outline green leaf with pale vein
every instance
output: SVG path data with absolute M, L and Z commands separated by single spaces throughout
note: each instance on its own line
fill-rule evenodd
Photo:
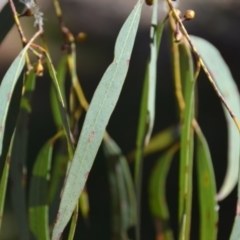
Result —
M 167 204 L 166 195 L 166 190 L 167 178 L 169 171 L 171 163 L 175 154 L 179 147 L 179 144 L 172 147 L 158 159 L 150 176 L 148 191 L 149 191 L 149 199 L 150 211 L 154 219 L 156 228 L 156 240 L 158 235 L 161 240 L 160 236 L 167 240 L 171 240 L 175 238 L 173 238 L 173 232 L 170 226 L 170 216 Z
M 200 227 L 199 235 L 201 240 L 210 239 L 212 240 L 217 239 L 217 233 L 218 227 L 217 229 L 218 219 L 218 209 L 216 198 L 216 192 L 217 194 L 214 172 L 209 148 L 206 140 L 200 128 L 195 126 L 196 138 L 196 151 L 197 175 L 198 189 L 199 205 Z
M 53 143 L 49 140 L 42 148 L 39 153 L 34 164 L 33 171 L 30 183 L 29 200 L 29 216 L 30 230 L 34 235 L 36 239 L 41 240 L 46 240 L 50 239 L 49 226 L 48 213 L 47 192 L 48 188 L 49 174 L 51 166 L 53 147 Z
M 205 63 L 213 78 L 217 86 L 224 98 L 227 103 L 238 119 L 240 121 L 240 101 L 239 92 L 236 84 L 227 65 L 224 61 L 218 50 L 209 42 L 201 38 L 195 36 L 191 36 L 192 43 L 196 48 Z M 234 122 L 225 107 L 223 106 L 224 111 L 227 122 L 228 132 L 228 164 L 225 178 L 222 186 L 217 196 L 218 200 L 222 200 L 230 194 L 233 189 L 236 185 L 238 179 L 239 171 L 240 149 L 240 138 L 238 130 Z
M 19 54 L 13 62 L 4 77 L 1 83 L 0 88 L 0 140 L 0 156 L 1 156 L 3 149 L 2 150 L 6 125 L 6 121 L 13 92 L 20 75 L 25 64 L 25 54 L 33 40 L 32 38 L 29 42 Z
M 61 200 L 58 214 L 55 225 L 53 229 L 52 240 L 56 240 L 59 239 L 71 216 L 78 201 L 78 199 L 83 189 L 100 145 L 107 125 L 110 117 L 116 105 L 128 70 L 131 55 L 140 19 L 143 2 L 139 0 L 138 2 L 124 24 L 118 36 L 115 47 L 114 61 L 107 69 L 95 92 L 87 113 L 85 119 L 74 156 L 66 181 Z

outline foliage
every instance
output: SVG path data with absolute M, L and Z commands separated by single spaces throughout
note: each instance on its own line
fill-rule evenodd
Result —
M 189 239 L 192 225 L 193 193 L 193 178 L 197 179 L 199 222 L 199 239 L 217 239 L 218 202 L 228 196 L 239 180 L 238 188 L 240 189 L 239 165 L 240 150 L 239 125 L 240 113 L 240 100 L 236 85 L 226 64 L 215 47 L 205 40 L 188 34 L 184 26 L 184 21 L 194 19 L 195 12 L 189 9 L 181 19 L 179 10 L 174 8 L 170 0 L 166 0 L 169 9 L 165 18 L 159 21 L 158 12 L 158 1 L 145 1 L 149 5 L 153 5 L 150 32 L 150 51 L 143 86 L 136 142 L 136 148 L 125 157 L 121 149 L 106 130 L 110 118 L 117 104 L 128 70 L 144 3 L 142 0 L 138 0 L 119 32 L 115 45 L 113 62 L 108 67 L 97 87 L 90 103 L 86 99 L 77 74 L 75 44 L 77 40 L 64 23 L 60 4 L 57 0 L 53 1 L 61 32 L 65 41 L 63 55 L 57 68 L 53 64 L 49 48 L 45 40 L 43 14 L 34 0 L 15 1 L 9 0 L 0 14 L 1 21 L 6 23 L 0 30 L 0 44 L 14 23 L 17 27 L 23 46 L 22 50 L 12 63 L 1 82 L 0 89 L 0 164 L 1 168 L 0 189 L 0 229 L 4 218 L 4 210 L 6 203 L 6 194 L 9 188 L 12 200 L 12 206 L 19 228 L 19 239 L 25 239 L 54 240 L 63 239 L 63 235 L 73 240 L 77 226 L 79 213 L 87 222 L 91 211 L 89 195 L 86 183 L 99 150 L 103 150 L 109 186 L 111 217 L 110 239 L 129 239 L 129 229 L 135 228 L 135 239 L 141 240 L 141 221 L 143 216 L 141 211 L 144 162 L 148 154 L 159 154 L 148 179 L 148 197 L 150 213 L 154 221 L 156 239 Z M 218 194 L 217 192 L 214 171 L 210 152 L 207 141 L 198 123 L 197 116 L 197 78 L 202 68 L 222 104 L 227 122 L 228 134 L 228 164 L 226 176 Z M 157 62 L 164 25 L 169 27 L 174 87 L 178 109 L 178 126 L 172 126 L 152 136 L 155 118 L 156 81 L 158 72 Z M 52 115 L 57 132 L 43 145 L 34 162 L 33 170 L 28 171 L 27 154 L 29 150 L 28 138 L 29 134 L 28 122 L 32 109 L 32 97 L 35 92 L 37 79 L 48 72 L 51 78 L 50 98 Z M 171 217 L 166 196 L 167 178 L 174 158 L 178 158 L 179 164 L 178 221 L 178 230 L 171 227 Z M 27 17 L 32 14 L 35 19 L 36 33 L 31 39 L 27 40 L 19 20 L 20 17 Z M 230 240 L 238 240 L 240 235 L 239 216 L 240 202 L 238 199 L 236 216 Z M 71 79 L 71 87 L 66 87 L 67 72 Z M 86 37 L 85 33 L 78 34 L 78 40 L 83 41 Z M 37 38 L 42 38 L 42 44 L 34 43 Z M 37 59 L 37 63 L 33 64 L 31 54 Z M 16 10 L 22 11 L 25 4 L 26 9 L 19 15 Z M 80 129 L 79 124 L 84 116 L 86 114 Z M 131 167 L 132 162 L 134 166 L 133 174 Z M 70 229 L 66 228 L 70 221 Z M 12 187 L 8 183 L 10 179 Z

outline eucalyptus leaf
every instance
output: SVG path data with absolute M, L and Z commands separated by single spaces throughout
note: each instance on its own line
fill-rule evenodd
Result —
M 26 78 L 25 91 L 23 96 L 21 102 L 25 101 L 25 105 L 21 104 L 20 112 L 19 113 L 13 142 L 12 153 L 10 174 L 11 186 L 10 191 L 11 195 L 11 199 L 13 210 L 15 214 L 17 223 L 19 227 L 20 239 L 24 240 L 29 238 L 29 232 L 27 211 L 26 202 L 26 191 L 25 187 L 26 183 L 26 163 L 27 153 L 28 135 L 29 131 L 28 127 L 29 117 L 31 109 L 31 100 L 33 91 L 35 87 L 35 74 L 33 69 Z M 24 106 L 27 105 L 28 107 Z
M 95 92 L 87 113 L 85 119 L 77 146 L 71 166 L 65 184 L 55 225 L 53 229 L 52 240 L 56 240 L 59 239 L 73 212 L 79 197 L 83 189 L 100 145 L 108 122 L 118 100 L 127 72 L 139 22 L 143 3 L 141 0 L 136 5 L 124 24 L 117 38 L 113 63 L 107 69 Z
M 0 156 L 1 156 L 3 149 L 2 150 L 3 145 L 3 141 L 5 132 L 7 115 L 8 113 L 11 100 L 14 89 L 17 82 L 24 66 L 25 64 L 25 54 L 27 51 L 30 45 L 34 39 L 32 39 L 29 42 L 19 54 L 13 62 L 4 77 L 1 83 L 0 88 L 0 103 L 1 101 L 0 108 Z
M 41 240 L 46 240 L 50 239 L 48 213 L 47 194 L 49 177 L 49 173 L 51 165 L 52 158 L 53 144 L 50 140 L 42 148 L 37 157 L 34 165 L 33 172 L 30 183 L 29 204 L 29 217 L 30 229 L 36 239 Z
M 227 65 L 223 59 L 219 52 L 212 44 L 205 40 L 201 38 L 195 36 L 191 36 L 191 40 L 193 44 L 196 48 L 206 65 L 216 83 L 217 86 L 224 98 L 227 103 L 235 114 L 238 119 L 240 119 L 240 101 L 239 92 L 236 84 Z M 239 171 L 240 149 L 240 138 L 238 130 L 234 123 L 234 122 L 225 107 L 223 105 L 224 113 L 226 118 L 228 130 L 228 164 L 225 178 L 222 187 L 221 187 L 217 196 L 218 200 L 222 200 L 227 197 L 236 185 L 238 178 Z
M 150 210 L 154 220 L 156 228 L 156 239 L 158 239 L 157 236 L 162 236 L 165 240 L 170 240 L 174 239 L 172 230 L 170 226 L 170 217 L 166 197 L 166 184 L 167 178 L 172 160 L 176 151 L 179 147 L 179 144 L 172 146 L 166 153 L 159 157 L 150 175 L 148 191 L 149 191 L 149 200 Z
M 181 137 L 180 152 L 180 170 L 179 193 L 179 227 L 180 225 L 179 234 L 179 239 L 189 239 L 190 235 L 191 219 L 192 197 L 192 179 L 193 157 L 193 133 L 192 124 L 194 113 L 194 87 L 195 85 L 193 69 L 193 61 L 189 45 L 185 41 L 179 46 L 180 64 L 181 76 L 183 80 L 184 90 L 185 110 L 184 108 L 183 116 Z
M 210 151 L 206 140 L 199 126 L 195 123 L 196 141 L 196 155 L 197 171 L 198 193 L 199 198 L 200 226 L 200 238 L 198 239 L 204 240 L 208 238 L 212 240 L 217 239 L 217 232 L 218 228 L 216 227 L 218 223 L 218 207 L 216 199 L 216 193 L 217 193 L 214 173 Z

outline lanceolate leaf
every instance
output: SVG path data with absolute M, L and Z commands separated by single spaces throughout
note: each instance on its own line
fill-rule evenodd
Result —
M 191 36 L 191 40 L 198 51 L 210 72 L 225 100 L 236 115 L 237 118 L 240 119 L 240 101 L 239 92 L 232 76 L 229 69 L 218 51 L 214 46 L 205 40 L 195 36 Z M 238 130 L 225 107 L 223 106 L 224 111 L 227 122 L 228 132 L 228 165 L 226 174 L 224 182 L 218 194 L 218 200 L 223 200 L 232 191 L 235 186 L 237 182 L 239 171 L 240 147 L 240 138 Z
M 59 206 L 60 201 L 59 197 L 61 194 L 62 187 L 64 183 L 64 179 L 66 175 L 66 172 L 69 159 L 67 148 L 67 142 L 65 137 L 63 137 L 58 140 L 58 143 L 54 150 L 53 160 L 53 164 L 50 182 L 49 184 L 48 199 L 48 203 L 50 208 L 49 211 L 49 221 L 52 225 L 55 220 L 58 209 L 58 204 Z
M 163 28 L 163 24 L 164 23 L 160 24 L 160 30 L 158 33 L 160 36 L 157 35 L 158 15 L 158 1 L 154 1 L 152 20 L 151 24 L 150 37 L 150 60 L 148 66 L 147 76 L 148 80 L 148 93 L 147 108 L 148 114 L 148 126 L 146 135 L 145 140 L 145 145 L 147 145 L 150 139 L 152 132 L 154 124 L 155 116 L 155 100 L 156 91 L 157 69 L 157 64 L 158 48 L 160 44 L 156 41 L 159 40 L 160 42 Z
M 32 70 L 26 78 L 25 92 L 22 98 L 21 102 L 21 106 L 18 118 L 17 123 L 15 134 L 13 142 L 12 153 L 10 174 L 11 186 L 10 190 L 11 194 L 11 199 L 12 205 L 19 228 L 20 235 L 20 239 L 28 239 L 29 237 L 28 219 L 27 212 L 25 195 L 26 195 L 25 189 L 26 181 L 26 160 L 28 136 L 29 113 L 31 110 L 31 103 L 32 93 L 35 87 L 35 74 Z
M 64 104 L 66 104 L 65 88 L 65 84 L 67 65 L 67 58 L 65 55 L 61 60 L 57 68 L 57 79 L 62 96 Z M 62 127 L 61 113 L 59 107 L 58 99 L 56 95 L 57 94 L 54 88 L 54 85 L 51 86 L 50 94 L 51 106 L 54 120 L 56 127 L 57 127 L 59 131 Z
M 152 136 L 152 137 L 150 140 L 148 145 L 144 148 L 143 153 L 144 156 L 147 156 L 154 153 L 159 152 L 173 144 L 173 143 L 179 139 L 180 135 L 180 127 L 178 126 L 174 126 L 167 128 Z M 127 155 L 127 159 L 130 161 L 133 161 L 135 157 L 136 154 L 136 150 L 134 150 Z
M 10 165 L 11 157 L 12 145 L 12 141 L 11 139 L 10 147 L 6 158 L 4 167 L 2 177 L 1 175 L 0 184 L 0 230 L 1 228 L 3 216 L 4 205 L 5 203 L 6 193 L 8 180 Z M 13 136 L 14 138 L 14 133 Z
M 49 239 L 50 235 L 49 230 L 48 211 L 47 196 L 47 192 L 49 177 L 49 173 L 51 165 L 53 147 L 53 143 L 49 140 L 42 148 L 39 153 L 35 162 L 31 179 L 30 187 L 29 202 L 29 216 L 30 230 L 34 235 L 36 239 L 41 240 L 45 240 Z
M 136 182 L 139 177 L 141 165 L 141 161 L 144 147 L 147 147 L 152 133 L 154 123 L 155 113 L 155 93 L 156 89 L 157 67 L 157 58 L 160 45 L 161 41 L 162 33 L 164 25 L 164 21 L 158 25 L 158 19 L 157 15 L 158 7 L 158 1 L 155 1 L 152 20 L 152 25 L 150 35 L 150 39 L 151 43 L 150 48 L 150 59 L 147 65 L 144 81 L 140 110 L 140 115 L 139 119 L 136 146 L 136 153 L 135 159 L 136 157 L 135 170 L 135 178 Z
M 116 239 L 127 239 L 127 230 L 131 227 L 136 223 L 136 206 L 135 191 L 133 182 L 132 178 L 126 158 L 123 155 L 121 151 L 114 141 L 109 137 L 105 135 L 103 145 L 105 152 L 108 169 L 109 180 L 111 196 L 112 208 L 112 219 L 111 223 L 112 227 L 112 238 L 114 235 Z
M 179 227 L 180 225 L 179 234 L 180 234 L 179 239 L 189 239 L 191 219 L 192 192 L 192 177 L 193 155 L 193 136 L 192 123 L 194 111 L 194 81 L 193 66 L 193 62 L 189 47 L 184 41 L 179 47 L 180 53 L 180 57 L 181 75 L 183 79 L 184 83 L 184 93 L 185 107 L 183 115 L 182 132 L 181 136 L 180 153 L 180 173 L 179 190 L 180 188 L 179 197 Z
M 84 122 L 73 160 L 71 165 L 63 192 L 58 215 L 53 231 L 52 239 L 54 240 L 59 239 L 73 212 L 87 179 L 89 171 L 90 171 L 97 152 L 101 143 L 107 124 L 117 102 L 125 79 L 127 73 L 132 50 L 140 18 L 143 2 L 139 0 L 134 9 L 125 22 L 117 38 L 113 63 L 109 66 L 95 92 Z
M 47 52 L 45 52 L 47 59 L 47 63 L 50 75 L 53 81 L 53 85 L 52 85 L 55 91 L 57 98 L 59 111 L 61 115 L 61 119 L 60 119 L 58 114 L 55 115 L 56 119 L 54 120 L 58 121 L 58 125 L 60 121 L 61 120 L 61 124 L 65 133 L 67 139 L 68 149 L 69 155 L 71 159 L 73 156 L 73 151 L 72 134 L 70 128 L 66 107 L 64 96 L 61 91 L 61 89 L 58 81 L 56 72 L 52 63 L 50 56 Z M 53 107 L 57 107 L 56 105 Z
M 204 136 L 201 130 L 196 123 L 194 128 L 196 133 L 196 147 L 197 155 L 196 153 L 197 173 L 198 191 L 199 201 L 200 209 L 199 207 L 200 217 L 200 240 L 210 239 L 212 240 L 217 239 L 218 209 L 216 198 L 216 186 L 214 172 L 210 153 L 208 145 Z
M 18 56 L 13 62 L 4 77 L 1 83 L 0 88 L 0 140 L 0 155 L 1 157 L 2 152 L 4 133 L 5 135 L 6 120 L 12 96 L 13 91 L 16 84 L 19 78 L 20 74 L 21 73 L 25 63 L 25 54 L 28 49 L 30 45 L 34 39 L 31 39 L 31 40 L 19 54 Z
M 169 219 L 170 218 L 166 200 L 166 181 L 170 166 L 174 155 L 176 151 L 179 147 L 178 143 L 172 147 L 164 154 L 158 159 L 151 174 L 149 182 L 149 196 L 150 210 L 155 222 L 156 234 L 156 239 L 160 239 L 173 240 L 173 233 L 170 226 Z

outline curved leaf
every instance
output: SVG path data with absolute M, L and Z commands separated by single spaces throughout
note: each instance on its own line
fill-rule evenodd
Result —
M 152 19 L 152 23 L 150 33 L 150 42 L 151 40 L 150 49 L 150 59 L 147 65 L 142 93 L 142 97 L 141 101 L 140 112 L 138 127 L 137 137 L 136 144 L 136 150 L 133 154 L 134 154 L 136 159 L 135 168 L 135 179 L 138 179 L 140 169 L 142 154 L 143 149 L 147 148 L 150 140 L 153 128 L 155 115 L 155 93 L 156 89 L 157 67 L 157 58 L 162 36 L 163 29 L 164 25 L 164 20 L 158 25 L 158 18 L 157 14 L 158 10 L 158 1 L 155 1 Z
M 67 167 L 69 161 L 69 157 L 67 147 L 67 141 L 65 137 L 63 137 L 58 140 L 58 143 L 54 150 L 53 161 L 53 165 L 51 174 L 51 178 L 49 184 L 48 198 L 49 210 L 49 220 L 51 225 L 55 220 L 57 214 L 58 208 L 58 206 L 60 202 L 59 196 L 61 195 L 62 187 L 64 183 L 64 179 L 66 175 Z
M 110 187 L 112 206 L 112 235 L 116 238 L 123 239 L 127 239 L 127 230 L 131 227 L 136 224 L 136 204 L 135 191 L 133 182 L 129 167 L 126 159 L 117 145 L 110 137 L 105 135 L 103 143 L 103 146 L 106 157 L 108 168 L 109 181 Z
M 201 38 L 195 36 L 191 36 L 191 41 L 198 51 L 210 72 L 225 100 L 229 106 L 236 115 L 237 118 L 240 119 L 240 101 L 239 92 L 237 87 L 228 67 L 224 61 L 218 50 L 211 44 L 205 40 Z M 238 130 L 225 107 L 223 106 L 224 111 L 227 122 L 228 132 L 228 165 L 226 175 L 222 186 L 217 196 L 218 200 L 223 200 L 232 191 L 235 186 L 237 182 L 239 170 L 240 150 L 240 138 Z
M 66 181 L 60 205 L 58 216 L 53 230 L 52 239 L 53 240 L 59 239 L 71 216 L 86 182 L 90 170 L 102 140 L 106 126 L 118 100 L 127 72 L 130 58 L 140 18 L 143 3 L 139 0 L 134 9 L 127 19 L 122 28 L 116 41 L 114 61 L 108 68 L 95 92 L 88 111 L 87 112 L 80 136 L 74 156 Z
M 51 86 L 50 93 L 51 107 L 55 124 L 59 131 L 62 127 L 61 112 L 60 113 L 59 105 L 55 90 L 53 83 Z M 65 83 L 67 67 L 67 59 L 65 55 L 61 60 L 57 68 L 57 80 L 62 94 L 63 102 L 66 104 L 65 88 Z
M 5 135 L 6 120 L 9 109 L 11 99 L 14 88 L 18 80 L 23 68 L 25 64 L 25 54 L 34 39 L 33 37 L 24 48 L 13 62 L 4 77 L 1 83 L 0 88 L 0 140 L 0 157 L 2 153 L 2 152 L 4 133 Z
M 147 106 L 147 112 L 148 118 L 146 122 L 147 122 L 147 132 L 145 138 L 145 145 L 147 145 L 150 139 L 152 132 L 154 124 L 155 116 L 155 103 L 157 72 L 157 61 L 159 48 L 163 29 L 164 23 L 163 21 L 158 27 L 158 1 L 155 1 L 154 3 L 152 17 L 150 33 L 150 58 L 148 66 L 147 76 L 148 88 L 148 92 L 147 97 L 148 95 Z
M 61 120 L 61 126 L 62 126 L 67 139 L 68 149 L 69 155 L 71 159 L 73 156 L 73 137 L 70 128 L 67 112 L 64 96 L 62 92 L 57 78 L 57 74 L 53 65 L 52 62 L 50 55 L 46 52 L 45 52 L 48 69 L 53 82 L 53 85 L 52 85 L 56 94 L 58 102 L 58 108 L 61 115 L 61 118 L 59 118 L 59 115 L 56 115 L 58 123 L 59 125 Z M 56 105 L 53 107 L 57 107 Z
M 14 135 L 13 133 L 13 136 L 11 140 L 10 147 L 6 158 L 4 167 L 2 177 L 1 175 L 0 188 L 0 230 L 1 228 L 3 216 L 3 213 L 5 201 L 7 186 L 9 173 L 11 157 L 12 146 Z
M 173 143 L 179 139 L 180 135 L 180 127 L 178 126 L 173 126 L 168 128 L 167 128 L 152 136 L 152 137 L 149 142 L 149 144 L 145 147 L 143 151 L 143 155 L 146 156 L 159 152 L 173 144 Z M 134 150 L 127 155 L 127 159 L 130 161 L 133 161 L 135 157 L 136 153 L 136 150 Z
M 49 177 L 49 173 L 52 159 L 53 143 L 49 140 L 42 148 L 39 153 L 35 162 L 32 175 L 30 184 L 29 203 L 29 216 L 30 230 L 34 235 L 36 239 L 41 240 L 46 240 L 50 238 L 49 228 L 48 213 L 47 192 Z
M 32 70 L 26 78 L 25 90 L 24 95 L 21 100 L 21 106 L 20 111 L 18 117 L 13 143 L 12 152 L 11 167 L 10 171 L 11 189 L 10 187 L 12 205 L 19 228 L 20 235 L 20 239 L 29 239 L 28 217 L 27 214 L 25 194 L 26 176 L 26 160 L 28 136 L 28 132 L 29 116 L 31 109 L 31 103 L 32 93 L 35 87 L 35 74 Z
M 183 82 L 184 88 L 184 92 L 185 108 L 183 112 L 183 117 L 181 138 L 180 151 L 180 170 L 179 193 L 179 227 L 180 225 L 179 234 L 179 239 L 189 239 L 191 219 L 192 197 L 192 182 L 193 154 L 193 134 L 192 123 L 194 112 L 194 87 L 195 85 L 193 69 L 193 62 L 191 53 L 189 47 L 184 40 L 183 43 L 179 45 L 181 75 Z
M 169 218 L 170 218 L 166 200 L 166 181 L 170 166 L 173 158 L 176 151 L 179 147 L 179 145 L 175 145 L 172 147 L 158 159 L 151 174 L 149 182 L 149 197 L 150 211 L 154 218 L 156 231 L 156 239 L 163 239 L 170 240 L 174 239 L 172 230 L 169 225 Z
M 207 142 L 201 130 L 196 123 L 194 128 L 197 136 L 196 141 L 196 151 L 197 173 L 198 191 L 200 210 L 200 232 L 199 230 L 200 236 L 200 240 L 210 239 L 212 240 L 217 239 L 218 210 L 216 198 L 216 193 L 217 193 L 214 173 L 211 156 Z

